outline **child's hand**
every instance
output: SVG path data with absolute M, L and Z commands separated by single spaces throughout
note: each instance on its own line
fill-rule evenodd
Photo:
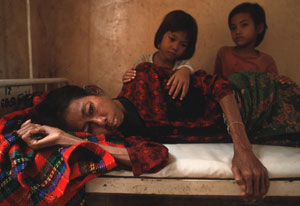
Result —
M 290 78 L 286 76 L 280 75 L 279 78 L 279 82 L 282 84 L 286 84 L 291 85 L 289 84 L 294 84 L 295 82 L 290 79 Z
M 128 69 L 124 74 L 122 79 L 123 83 L 127 83 L 134 79 L 136 75 L 136 70 L 132 68 L 130 69 Z
M 170 89 L 169 91 L 169 95 L 172 95 L 172 97 L 174 100 L 182 89 L 180 99 L 181 101 L 185 96 L 186 95 L 189 88 L 190 78 L 190 69 L 189 69 L 186 67 L 182 67 L 173 74 L 168 81 L 167 84 L 168 85 L 172 84 Z

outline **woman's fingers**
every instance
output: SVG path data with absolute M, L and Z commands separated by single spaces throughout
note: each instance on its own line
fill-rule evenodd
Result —
M 21 129 L 22 128 L 30 124 L 31 123 L 31 119 L 27 120 L 21 125 Z
M 26 125 L 18 131 L 18 133 L 24 142 L 30 147 L 34 149 L 40 149 L 46 147 L 55 145 L 60 130 L 46 126 L 42 126 L 37 124 L 29 124 L 27 125 Z M 35 136 L 35 135 L 39 135 L 40 136 Z
M 234 175 L 236 181 L 242 189 L 242 195 L 246 201 L 247 200 L 255 201 L 261 199 L 265 196 L 268 190 L 269 186 L 269 181 L 268 172 L 266 168 L 262 164 L 255 156 L 252 152 L 243 151 L 245 152 L 239 152 L 234 155 L 232 163 L 232 171 Z
M 263 175 L 261 179 L 261 188 L 262 198 L 264 198 L 269 188 L 269 181 L 268 172 L 266 168 L 264 168 L 263 173 Z
M 253 191 L 251 195 L 253 196 L 253 199 L 251 200 L 256 201 L 258 198 L 259 200 L 262 196 L 262 189 L 261 180 L 263 179 L 263 175 L 262 172 L 255 170 L 253 172 Z
M 38 140 L 41 139 L 34 136 L 35 135 L 41 133 L 45 133 L 45 131 L 44 127 L 38 124 L 34 124 L 29 120 L 27 120 L 27 121 L 23 123 L 21 127 L 17 132 L 17 133 L 24 142 L 30 147 L 34 149 L 38 148 Z
M 21 125 L 24 127 L 22 127 L 18 130 L 22 131 L 33 130 L 31 129 L 39 128 L 42 126 L 38 124 L 34 124 L 30 123 L 31 124 Z
M 240 172 L 240 171 L 237 167 L 233 166 L 232 169 L 233 174 L 235 179 L 235 181 L 240 187 L 243 192 L 245 192 L 246 188 L 246 184 Z

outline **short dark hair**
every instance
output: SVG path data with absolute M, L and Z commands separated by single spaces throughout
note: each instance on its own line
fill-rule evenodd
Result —
M 32 121 L 36 123 L 42 124 L 55 127 L 62 129 L 66 129 L 65 118 L 64 120 L 66 110 L 71 102 L 71 101 L 87 96 L 92 95 L 88 91 L 80 87 L 72 85 L 68 85 L 63 87 L 50 91 L 42 102 L 37 105 L 32 112 Z
M 258 4 L 256 3 L 252 3 L 247 2 L 240 4 L 233 9 L 230 13 L 228 17 L 228 24 L 230 28 L 230 26 L 232 17 L 237 14 L 240 13 L 249 13 L 254 22 L 255 26 L 257 27 L 261 24 L 263 24 L 263 30 L 262 32 L 258 34 L 256 41 L 255 46 L 256 47 L 261 43 L 264 38 L 267 27 L 266 20 L 265 12 L 263 8 Z
M 195 47 L 197 40 L 198 30 L 196 20 L 189 14 L 181 10 L 175 10 L 170 12 L 164 17 L 164 18 L 156 33 L 154 41 L 154 46 L 158 49 L 164 34 L 169 31 L 173 32 L 182 31 L 186 32 L 187 34 L 188 42 L 189 40 L 188 46 L 182 56 L 177 59 L 179 60 L 188 59 L 192 57 L 193 56 L 195 51 Z

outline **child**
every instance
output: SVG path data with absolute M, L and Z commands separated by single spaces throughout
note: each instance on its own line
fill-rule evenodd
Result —
M 176 72 L 172 75 L 167 84 L 171 86 L 169 91 L 169 95 L 172 95 L 172 98 L 175 99 L 181 90 L 180 100 L 182 100 L 186 94 L 188 90 L 189 86 L 190 76 L 194 71 L 191 65 L 188 60 L 190 58 L 193 56 L 195 50 L 195 46 L 197 39 L 197 34 L 198 30 L 196 21 L 192 16 L 185 12 L 181 10 L 174 10 L 166 15 L 156 33 L 154 41 L 154 45 L 158 50 L 152 54 L 144 55 L 138 59 L 138 61 L 134 64 L 133 68 L 126 71 L 122 79 L 123 83 L 127 83 L 135 78 L 135 67 L 139 64 L 143 62 L 149 62 L 165 68 L 176 70 Z
M 264 9 L 256 3 L 242 3 L 234 8 L 230 13 L 228 19 L 228 23 L 231 33 L 232 38 L 236 46 L 234 47 L 227 47 L 227 46 L 220 48 L 217 54 L 215 65 L 215 73 L 218 73 L 228 77 L 234 73 L 239 71 L 250 70 L 262 70 L 275 72 L 277 75 L 278 73 L 274 59 L 269 55 L 258 50 L 256 48 L 262 41 L 264 37 L 267 27 Z M 280 78 L 281 83 L 290 83 L 290 78 L 282 76 Z

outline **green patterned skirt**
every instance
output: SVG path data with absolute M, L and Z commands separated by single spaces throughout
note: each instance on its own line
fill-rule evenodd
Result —
M 279 78 L 276 74 L 264 71 L 244 71 L 232 75 L 229 77 L 235 92 L 235 96 L 239 105 L 242 118 L 245 124 L 248 136 L 252 143 L 263 144 L 285 145 L 288 146 L 300 146 L 300 88 L 295 84 L 290 85 L 286 84 L 281 84 L 278 80 Z

